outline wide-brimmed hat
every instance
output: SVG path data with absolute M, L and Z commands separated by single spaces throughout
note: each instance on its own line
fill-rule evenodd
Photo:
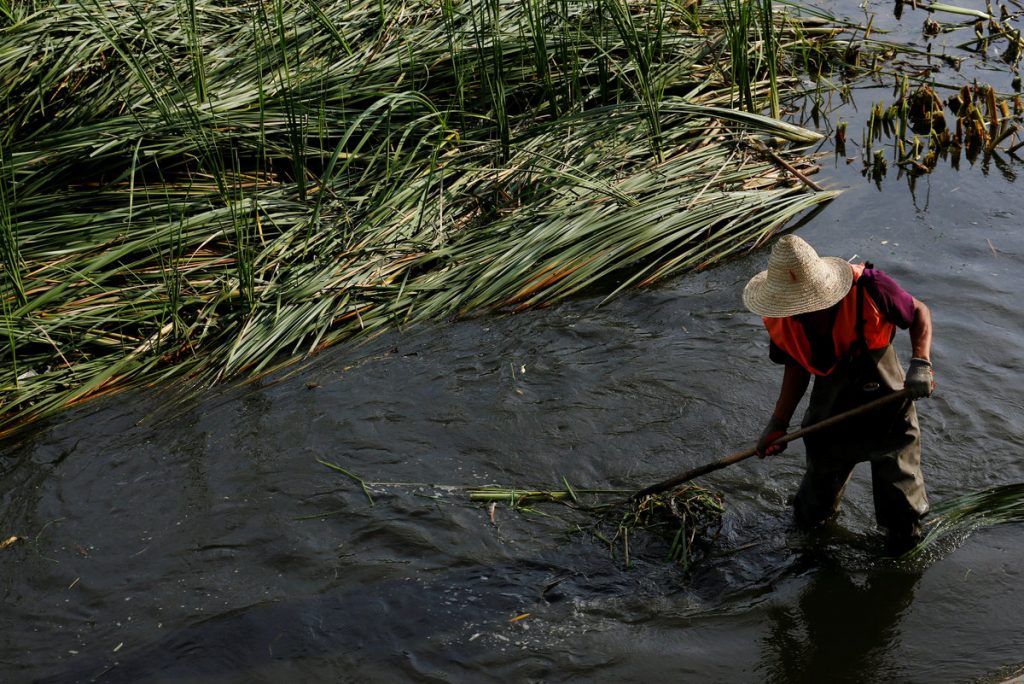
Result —
M 826 309 L 837 303 L 848 293 L 852 283 L 853 274 L 851 266 L 843 259 L 836 257 L 819 257 L 815 250 L 803 239 L 794 235 L 787 235 L 778 240 L 771 251 L 767 270 L 756 274 L 746 285 L 743 294 L 743 302 L 752 313 L 767 317 L 786 317 Z

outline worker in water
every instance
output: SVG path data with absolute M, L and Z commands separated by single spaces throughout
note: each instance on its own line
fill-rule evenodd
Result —
M 834 516 L 855 464 L 870 461 L 876 521 L 887 530 L 889 550 L 897 553 L 908 549 L 921 537 L 920 518 L 929 510 L 920 462 L 920 432 L 913 400 L 930 396 L 935 386 L 930 357 L 932 328 L 929 308 L 900 287 L 894 280 L 868 263 L 853 265 L 838 257 L 822 257 L 802 238 L 789 234 L 776 241 L 769 258 L 767 270 L 755 275 L 744 288 L 743 302 L 750 311 L 761 316 L 770 336 L 770 359 L 784 366 L 783 380 L 775 408 L 757 444 L 757 454 L 763 457 L 783 452 L 785 445 L 772 443 L 785 434 L 797 406 L 814 375 L 813 388 L 802 423 L 805 427 L 905 387 L 909 397 L 805 437 L 806 471 L 794 501 L 796 522 L 812 529 Z M 897 328 L 909 329 L 912 357 L 905 377 L 892 343 Z

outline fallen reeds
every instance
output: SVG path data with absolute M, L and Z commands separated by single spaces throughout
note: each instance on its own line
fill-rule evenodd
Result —
M 1015 483 L 991 488 L 958 496 L 934 505 L 925 523 L 925 535 L 921 542 L 905 554 L 902 558 L 913 558 L 921 555 L 952 535 L 963 534 L 986 527 L 999 524 L 1024 521 L 1024 483 Z
M 491 487 L 468 490 L 469 500 L 493 504 L 499 502 L 514 508 L 526 508 L 541 502 L 561 503 L 593 514 L 595 520 L 585 527 L 578 525 L 576 529 L 591 535 L 606 544 L 613 555 L 618 555 L 626 567 L 630 567 L 637 536 L 645 536 L 661 540 L 668 546 L 667 559 L 687 570 L 698 556 L 700 549 L 708 546 L 719 534 L 725 509 L 721 495 L 691 482 L 670 490 L 637 498 L 631 497 L 623 500 L 623 490 L 574 489 L 567 481 L 565 490 L 537 490 Z M 609 497 L 613 497 L 613 501 L 595 501 Z M 589 497 L 591 501 L 581 501 L 581 497 Z
M 622 539 L 624 562 L 629 566 L 629 535 L 639 531 L 654 534 L 669 542 L 668 560 L 678 563 L 684 570 L 688 570 L 695 559 L 698 547 L 712 543 L 719 534 L 725 509 L 721 495 L 691 482 L 666 492 L 646 496 L 633 502 L 618 524 L 616 539 Z
M 540 502 L 551 502 L 569 505 L 594 514 L 594 522 L 585 527 L 577 526 L 578 530 L 588 533 L 605 543 L 613 555 L 619 555 L 627 568 L 631 563 L 631 541 L 642 535 L 662 540 L 668 546 L 667 559 L 687 570 L 698 556 L 698 550 L 713 542 L 720 530 L 725 509 L 721 495 L 691 482 L 670 490 L 637 498 L 633 497 L 623 500 L 621 490 L 575 489 L 565 481 L 565 490 L 537 490 L 491 487 L 468 490 L 470 501 L 506 504 L 513 508 L 524 508 Z M 595 500 L 610 496 L 617 500 L 592 503 L 580 501 L 585 495 Z
M 637 537 L 660 540 L 668 549 L 665 558 L 687 570 L 718 536 L 725 511 L 722 495 L 690 482 L 670 490 L 637 498 L 632 496 L 630 490 L 576 488 L 563 478 L 564 489 L 536 489 L 495 486 L 475 487 L 444 486 L 444 490 L 464 493 L 469 501 L 488 504 L 491 523 L 496 521 L 495 505 L 501 503 L 515 510 L 537 512 L 535 505 L 541 503 L 553 503 L 567 506 L 590 515 L 593 520 L 585 526 L 577 522 L 575 529 L 603 542 L 613 556 L 619 556 L 626 567 L 630 567 Z M 367 482 L 334 464 L 319 461 L 324 465 L 343 474 L 360 485 L 371 506 L 373 501 L 367 487 L 380 484 Z M 424 485 L 403 485 L 419 487 Z
M 200 383 L 266 372 L 275 365 L 343 340 L 418 321 L 548 304 L 615 280 L 623 287 L 645 284 L 688 269 L 705 268 L 764 240 L 832 193 L 811 193 L 784 167 L 747 145 L 752 138 L 772 145 L 774 155 L 805 175 L 814 169 L 798 152 L 819 135 L 755 113 L 730 109 L 735 91 L 722 47 L 727 16 L 721 6 L 634 0 L 591 0 L 576 3 L 509 0 L 422 2 L 261 2 L 82 0 L 13 4 L 0 19 L 0 115 L 0 243 L 3 358 L 0 362 L 0 434 L 77 402 L 137 384 L 187 376 Z M 759 110 L 795 92 L 795 43 L 805 53 L 835 37 L 788 14 L 768 11 L 732 49 L 748 50 L 747 109 Z M 763 50 L 779 50 L 768 72 Z

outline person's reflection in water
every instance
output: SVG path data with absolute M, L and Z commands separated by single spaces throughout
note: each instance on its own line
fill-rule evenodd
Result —
M 921 573 L 896 567 L 849 571 L 833 564 L 817 569 L 795 604 L 780 604 L 769 609 L 769 631 L 764 638 L 760 669 L 767 682 L 868 682 L 889 681 L 907 673 L 899 671 L 898 657 L 901 617 L 911 602 Z

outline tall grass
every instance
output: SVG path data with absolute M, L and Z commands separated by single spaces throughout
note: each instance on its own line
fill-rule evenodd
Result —
M 778 153 L 807 168 L 798 154 L 819 135 L 771 118 L 731 109 L 731 70 L 719 67 L 729 15 L 719 6 L 689 7 L 657 0 L 516 0 L 225 2 L 217 0 L 82 0 L 13 5 L 0 25 L 0 121 L 0 247 L 3 253 L 3 357 L 0 361 L 0 433 L 89 397 L 175 375 L 207 382 L 260 371 L 346 338 L 378 332 L 398 323 L 549 304 L 616 278 L 624 288 L 713 264 L 758 243 L 831 194 L 813 194 L 745 143 L 752 138 L 792 142 Z M 772 88 L 754 59 L 750 93 Z
M 655 67 L 660 63 L 660 50 L 666 7 L 660 0 L 655 0 L 650 11 L 642 17 L 642 24 L 634 15 L 627 0 L 606 0 L 603 4 L 616 28 L 619 38 L 634 66 L 634 73 L 631 84 L 636 99 L 643 105 L 653 153 L 658 160 L 662 158 L 661 119 L 659 109 L 663 96 L 664 86 Z
M 0 258 L 4 266 L 5 285 L 10 288 L 14 303 L 23 305 L 27 302 L 22 279 L 23 262 L 19 246 L 19 234 L 16 218 L 12 212 L 12 204 L 16 203 L 15 185 L 10 175 L 12 166 L 4 144 L 0 141 Z M 5 292 L 5 303 L 10 304 L 7 300 Z
M 771 0 L 722 0 L 727 20 L 725 27 L 725 34 L 729 49 L 731 73 L 738 105 L 750 111 L 759 111 L 763 107 L 762 92 L 772 117 L 780 117 L 778 70 L 779 52 L 779 38 L 776 23 L 781 17 L 777 17 Z M 806 44 L 798 42 L 792 48 L 799 52 Z
M 775 25 L 776 19 L 772 0 L 761 0 L 760 5 L 761 27 L 764 50 L 764 68 L 767 73 L 770 113 L 775 118 L 780 117 L 780 109 L 777 71 L 779 55 L 778 37 Z

